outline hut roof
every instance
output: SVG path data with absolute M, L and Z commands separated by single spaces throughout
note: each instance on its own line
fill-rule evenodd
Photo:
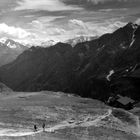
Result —
M 124 105 L 126 105 L 130 103 L 134 103 L 136 101 L 126 96 L 122 97 L 124 96 L 118 95 L 119 98 L 117 100 L 118 102 Z

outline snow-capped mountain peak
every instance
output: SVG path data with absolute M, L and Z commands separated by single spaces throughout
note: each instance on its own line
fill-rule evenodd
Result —
M 0 43 L 6 44 L 4 43 L 6 42 L 8 38 L 6 37 L 2 37 L 4 38 L 0 38 Z
M 0 41 L 1 45 L 7 47 L 11 49 L 21 50 L 25 50 L 27 47 L 24 45 L 23 45 L 20 43 L 11 39 L 4 37 L 2 38 L 0 38 Z
M 42 48 L 43 47 L 47 47 L 55 45 L 57 42 L 58 41 L 51 40 L 47 40 L 49 41 L 45 41 L 41 43 Z
M 0 39 L 0 66 L 7 64 L 11 62 L 16 59 L 18 55 L 19 55 L 23 52 L 28 49 L 28 47 L 23 45 L 18 42 L 15 41 L 11 39 L 9 39 L 5 37 L 1 38 Z
M 13 48 L 14 49 L 18 47 L 14 44 L 10 44 L 12 43 L 8 42 L 7 46 L 12 49 Z

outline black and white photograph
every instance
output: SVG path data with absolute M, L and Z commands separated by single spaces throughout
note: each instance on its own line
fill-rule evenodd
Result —
M 0 0 L 0 140 L 140 140 L 140 0 Z

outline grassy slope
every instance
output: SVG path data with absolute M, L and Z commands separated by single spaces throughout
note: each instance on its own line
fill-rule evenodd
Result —
M 79 123 L 85 121 L 85 119 L 90 119 L 94 116 L 98 115 L 102 115 L 110 108 L 106 106 L 102 103 L 98 101 L 90 99 L 85 99 L 61 93 L 56 93 L 45 91 L 44 92 L 28 93 L 16 93 L 12 92 L 6 95 L 1 93 L 0 98 L 0 139 L 5 140 L 47 140 L 57 140 L 61 139 L 68 140 L 86 140 L 93 139 L 106 140 L 110 138 L 112 140 L 139 140 L 136 136 L 119 131 L 107 128 L 101 127 L 96 127 L 91 125 L 88 127 L 81 127 L 77 125 L 76 127 L 71 126 L 69 127 L 64 127 L 68 125 L 68 122 L 73 122 Z M 55 130 L 55 133 L 44 133 L 42 132 L 34 134 L 33 130 L 33 125 L 36 124 L 41 131 L 41 126 L 43 122 L 45 122 L 47 131 L 51 130 L 51 131 Z M 19 135 L 26 135 L 24 136 L 17 136 Z M 53 126 L 58 126 L 54 128 Z M 7 135 L 9 136 L 2 136 Z M 48 129 L 52 128 L 54 129 Z

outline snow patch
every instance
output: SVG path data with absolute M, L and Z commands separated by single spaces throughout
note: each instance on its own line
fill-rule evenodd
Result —
M 133 45 L 135 41 L 134 37 L 133 36 L 132 41 L 130 45 L 131 48 L 132 46 Z
M 14 49 L 18 47 L 14 44 L 12 45 L 9 41 L 7 45 L 7 46 L 12 49 Z
M 137 64 L 133 67 L 132 68 L 131 72 L 135 71 L 136 67 L 137 69 L 138 64 Z
M 113 70 L 112 69 L 106 77 L 107 80 L 110 81 L 110 77 L 116 72 Z
M 97 49 L 98 52 L 99 50 L 99 52 L 103 50 L 105 46 L 104 44 L 103 46 Z
M 0 42 L 4 44 L 7 40 L 7 38 L 5 37 L 1 38 L 0 37 Z

